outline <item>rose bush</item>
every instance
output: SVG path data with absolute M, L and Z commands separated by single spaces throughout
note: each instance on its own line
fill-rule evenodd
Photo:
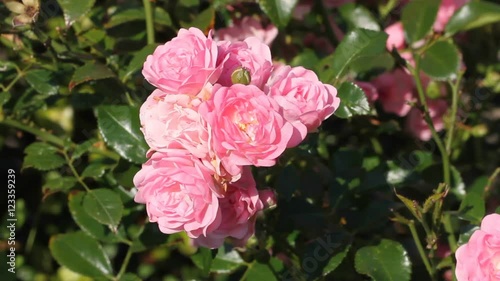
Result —
M 1 230 L 4 271 L 0 272 L 0 280 L 285 280 L 498 280 L 498 223 L 499 205 L 498 68 L 499 5 L 495 1 L 375 0 L 150 1 L 6 0 L 0 6 L 0 156 L 5 178 L 6 206 Z

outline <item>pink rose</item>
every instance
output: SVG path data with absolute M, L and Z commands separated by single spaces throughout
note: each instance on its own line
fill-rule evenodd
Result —
M 365 94 L 367 98 L 368 102 L 373 103 L 377 100 L 379 95 L 377 90 L 375 87 L 375 86 L 368 82 L 359 81 L 355 81 L 356 86 L 357 85 L 362 89 Z
M 387 39 L 386 46 L 387 50 L 393 50 L 391 49 L 395 48 L 399 50 L 404 48 L 405 46 L 405 39 L 403 26 L 401 22 L 397 22 L 387 27 L 386 27 L 384 31 L 389 35 Z
M 332 115 L 339 105 L 340 100 L 337 96 L 337 90 L 332 86 L 321 82 L 313 71 L 300 67 L 294 67 L 286 66 L 274 71 L 266 87 L 269 94 L 283 109 L 285 119 L 292 123 L 294 127 L 294 136 L 289 144 L 289 148 L 297 145 L 304 139 L 307 133 L 315 131 L 321 124 L 326 119 Z
M 219 198 L 220 214 L 220 225 L 215 229 L 205 235 L 200 236 L 194 240 L 196 245 L 212 248 L 219 248 L 223 243 L 225 238 L 231 238 L 236 246 L 244 246 L 249 238 L 255 233 L 255 223 L 256 213 L 263 209 L 263 203 L 259 198 L 259 194 L 256 188 L 256 184 L 253 178 L 250 167 L 244 167 L 242 174 L 241 179 L 236 182 L 229 184 L 223 198 Z
M 152 93 L 141 107 L 140 111 L 141 129 L 149 146 L 156 151 L 166 151 L 172 149 L 184 149 L 199 158 L 203 158 L 207 156 L 208 150 L 208 140 L 209 138 L 208 129 L 205 123 L 198 113 L 197 108 L 201 101 L 188 95 L 178 94 L 168 95 L 157 89 Z
M 414 92 L 414 83 L 411 76 L 400 68 L 393 71 L 384 73 L 370 82 L 377 88 L 379 95 L 379 101 L 386 112 L 393 113 L 399 116 L 405 116 L 410 111 L 411 105 L 407 103 L 415 100 L 413 92 Z
M 270 46 L 278 34 L 278 30 L 275 25 L 269 24 L 265 29 L 259 20 L 254 17 L 247 16 L 238 21 L 232 26 L 226 28 L 218 29 L 216 32 L 216 38 L 220 40 L 224 40 L 232 42 L 242 41 L 249 37 L 256 37 L 263 43 Z
M 186 231 L 189 237 L 194 238 L 205 235 L 218 227 L 220 223 L 220 208 L 216 186 L 209 170 L 198 159 L 184 151 L 175 150 L 165 153 L 155 152 L 134 177 L 134 184 L 139 189 L 135 197 L 136 202 L 145 204 L 150 222 L 157 222 L 160 229 L 163 233 L 169 234 L 182 231 Z
M 191 28 L 188 30 L 184 29 L 180 29 L 177 36 L 165 44 L 157 47 L 153 54 L 148 56 L 144 64 L 142 73 L 147 81 L 168 94 L 182 94 L 197 95 L 207 82 L 213 83 L 220 77 L 221 67 L 217 64 L 218 58 L 218 49 L 216 43 L 209 34 L 208 39 L 198 28 Z M 219 58 L 219 63 L 224 60 Z
M 233 176 L 241 174 L 241 167 L 247 165 L 263 166 L 267 167 L 272 166 L 276 163 L 276 158 L 283 153 L 292 135 L 293 127 L 281 116 L 279 105 L 258 88 L 252 85 L 236 84 L 230 87 L 214 86 L 212 98 L 200 105 L 199 112 L 211 127 L 212 133 L 211 144 L 215 153 L 228 173 Z
M 249 71 L 251 79 L 250 84 L 258 87 L 262 89 L 269 77 L 272 70 L 273 64 L 269 47 L 255 37 L 250 37 L 241 42 L 231 43 L 227 41 L 223 41 L 219 42 L 219 52 L 222 58 L 228 58 L 223 64 L 223 71 L 217 83 L 228 87 L 232 85 L 231 76 L 234 70 L 240 67 Z
M 490 214 L 483 218 L 480 229 L 474 232 L 467 243 L 458 248 L 455 255 L 457 260 L 457 264 L 455 273 L 458 281 L 500 281 L 500 214 Z
M 432 134 L 430 129 L 425 121 L 423 114 L 419 109 L 413 108 L 409 113 L 406 120 L 406 128 L 410 134 L 419 139 L 423 141 L 427 141 L 431 139 Z M 443 117 L 447 111 L 448 105 L 445 100 L 428 100 L 429 113 L 431 118 L 435 129 L 438 132 L 444 129 L 444 124 Z
M 452 16 L 455 12 L 457 10 L 470 1 L 468 0 L 442 0 L 437 14 L 436 20 L 434 23 L 433 27 L 436 32 L 440 32 L 444 31 L 446 25 Z

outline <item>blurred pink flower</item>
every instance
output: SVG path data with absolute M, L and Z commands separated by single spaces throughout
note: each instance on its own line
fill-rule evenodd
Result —
M 379 94 L 379 101 L 386 112 L 393 113 L 399 116 L 405 116 L 410 111 L 411 107 L 410 102 L 416 100 L 413 93 L 414 89 L 414 83 L 411 76 L 403 70 L 399 69 L 396 69 L 391 72 L 386 72 L 377 77 L 373 80 L 371 82 L 376 88 Z
M 386 27 L 384 31 L 388 34 L 387 42 L 386 43 L 386 47 L 389 51 L 395 48 L 399 50 L 405 48 L 405 37 L 402 22 L 397 22 L 387 27 Z
M 269 167 L 275 165 L 277 159 L 283 152 L 293 133 L 293 126 L 283 118 L 278 104 L 271 98 L 254 85 L 235 84 L 230 87 L 223 87 L 217 84 L 213 88 L 213 95 L 211 99 L 201 104 L 199 108 L 199 113 L 208 123 L 212 131 L 211 142 L 212 148 L 226 171 L 233 176 L 241 174 L 243 166 L 250 165 Z
M 220 225 L 205 235 L 202 235 L 193 240 L 196 245 L 211 248 L 217 248 L 222 246 L 225 238 L 231 238 L 236 246 L 244 246 L 249 238 L 255 233 L 255 218 L 257 212 L 263 209 L 264 205 L 259 197 L 259 193 L 256 188 L 256 184 L 251 171 L 250 167 L 244 167 L 241 178 L 237 181 L 228 185 L 227 190 L 222 198 L 219 199 L 220 210 L 219 215 Z
M 367 98 L 368 102 L 373 103 L 377 100 L 379 95 L 377 90 L 375 86 L 372 83 L 360 81 L 355 81 L 354 83 L 362 89 L 365 94 Z
M 468 2 L 470 1 L 468 0 L 442 0 L 437 14 L 436 20 L 433 26 L 433 27 L 436 32 L 440 32 L 444 31 L 446 25 L 452 16 L 455 12 L 457 10 Z
M 216 83 L 229 87 L 233 84 L 231 77 L 234 70 L 241 67 L 245 69 L 249 72 L 251 79 L 250 84 L 259 87 L 261 90 L 269 77 L 272 70 L 273 65 L 270 48 L 255 37 L 249 37 L 243 41 L 232 43 L 228 41 L 219 41 L 219 54 L 221 59 L 226 60 L 220 63 L 223 65 L 223 71 Z
M 298 145 L 305 137 L 307 133 L 315 131 L 321 124 L 326 119 L 332 115 L 339 105 L 340 100 L 337 96 L 337 90 L 332 86 L 321 82 L 313 71 L 300 67 L 296 67 L 284 66 L 273 72 L 266 86 L 268 93 L 283 109 L 283 115 L 294 127 L 294 135 L 287 147 L 292 147 Z
M 234 42 L 242 41 L 249 37 L 256 37 L 263 43 L 270 46 L 278 34 L 278 30 L 276 26 L 269 23 L 265 29 L 257 18 L 249 16 L 245 16 L 239 21 L 235 21 L 233 26 L 216 30 L 215 35 L 216 40 L 224 40 Z
M 180 29 L 177 36 L 163 45 L 157 47 L 153 54 L 148 56 L 143 67 L 142 73 L 147 81 L 168 94 L 183 94 L 196 95 L 200 92 L 207 82 L 213 83 L 219 78 L 223 61 L 218 53 L 217 43 L 210 36 L 206 37 L 198 28 Z
M 455 273 L 458 281 L 500 281 L 500 214 L 490 214 L 483 218 L 480 229 L 474 232 L 467 243 L 458 248 L 455 255 L 457 260 L 456 270 Z
M 141 107 L 140 112 L 141 129 L 149 146 L 156 151 L 166 151 L 172 149 L 184 149 L 199 158 L 206 158 L 208 151 L 208 144 L 209 134 L 208 129 L 204 121 L 198 113 L 197 108 L 201 101 L 188 95 L 176 94 L 169 95 L 157 89 L 152 93 Z
M 431 139 L 431 131 L 426 123 L 423 115 L 421 111 L 416 108 L 412 108 L 407 117 L 405 127 L 409 132 L 413 136 L 423 141 L 427 141 Z M 445 100 L 440 99 L 438 100 L 431 100 L 427 101 L 429 109 L 430 116 L 433 122 L 434 128 L 438 132 L 444 129 L 444 124 L 443 117 L 447 111 L 448 105 Z
M 135 176 L 133 181 L 138 190 L 135 196 L 135 202 L 146 204 L 146 208 L 150 222 L 157 222 L 160 229 L 163 233 L 169 234 L 184 231 L 192 238 L 209 233 L 218 227 L 221 222 L 218 196 L 220 196 L 218 188 L 215 184 L 210 171 L 195 157 L 182 150 L 172 150 L 165 153 L 155 152 L 147 162 L 143 164 L 142 168 Z

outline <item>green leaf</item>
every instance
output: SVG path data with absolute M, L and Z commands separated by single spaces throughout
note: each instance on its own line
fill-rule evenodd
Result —
M 329 260 L 327 264 L 323 269 L 323 274 L 321 275 L 325 276 L 329 274 L 335 270 L 342 262 L 347 255 L 350 249 L 351 245 L 352 244 L 349 244 L 343 248 L 343 250 L 337 253 Z
M 75 272 L 83 275 L 95 278 L 101 278 L 111 276 L 113 272 L 109 259 L 105 254 L 101 246 L 92 238 L 82 232 L 74 232 L 52 236 L 49 243 L 49 247 L 52 255 L 59 264 L 66 267 Z
M 117 226 L 119 223 L 123 213 L 123 204 L 118 194 L 111 190 L 102 188 L 103 189 L 96 189 L 89 191 L 86 195 L 83 200 L 83 206 L 86 212 L 92 217 L 101 223 L 114 226 Z
M 313 69 L 317 64 L 319 61 L 318 55 L 316 54 L 314 50 L 307 48 L 305 50 L 294 57 L 290 63 L 291 66 L 301 66 L 309 69 Z
M 196 27 L 200 29 L 201 30 L 205 30 L 209 29 L 214 20 L 215 16 L 215 12 L 214 7 L 210 6 L 202 12 L 198 14 L 196 18 L 193 21 L 189 22 L 184 22 L 183 21 L 182 26 L 186 28 L 192 27 Z
M 385 52 L 386 42 L 388 35 L 386 33 L 382 32 L 365 29 L 356 29 L 348 33 L 341 42 L 333 54 L 323 59 L 320 63 L 318 69 L 322 81 L 328 82 L 335 80 L 335 85 L 341 77 L 345 74 L 353 61 L 378 55 Z
M 380 27 L 375 18 L 368 9 L 363 6 L 352 3 L 348 3 L 343 5 L 338 9 L 341 15 L 348 23 L 350 27 L 349 29 L 358 28 L 363 28 L 371 30 L 380 31 Z
M 124 274 L 124 275 L 120 277 L 119 281 L 141 281 L 143 280 L 136 275 L 132 273 L 128 273 Z
M 86 166 L 81 175 L 84 178 L 99 178 L 104 175 L 106 169 L 111 169 L 113 161 L 112 163 L 107 163 L 103 161 L 95 161 Z
M 65 164 L 66 163 L 65 159 L 61 156 L 57 154 L 57 149 L 49 144 L 40 142 L 35 142 L 27 147 L 25 150 L 26 156 L 24 159 L 23 168 L 30 167 L 40 170 L 45 171 L 57 168 Z
M 404 28 L 406 37 L 409 43 L 413 43 L 418 41 L 430 32 L 435 20 L 441 0 L 420 0 L 418 1 L 411 1 L 404 7 L 401 20 Z
M 54 95 L 58 93 L 59 86 L 53 80 L 53 73 L 47 70 L 43 69 L 38 69 L 27 72 L 25 77 L 27 82 L 34 90 L 43 95 L 47 96 Z
M 458 241 L 457 242 L 459 246 L 467 243 L 472 235 L 475 231 L 480 229 L 480 227 L 476 225 L 469 225 L 461 229 Z
M 459 208 L 459 216 L 464 219 L 468 220 L 474 223 L 479 225 L 486 212 L 486 209 L 484 197 L 484 188 L 487 183 L 487 177 L 479 177 L 473 184 L 471 188 L 467 192 Z
M 375 69 L 380 69 L 384 71 L 388 71 L 393 69 L 395 62 L 394 58 L 387 52 L 373 56 L 365 57 L 353 60 L 349 66 L 350 69 L 355 72 L 358 73 L 366 72 Z
M 422 209 L 418 202 L 414 200 L 411 200 L 403 196 L 396 193 L 396 195 L 403 203 L 407 208 L 413 215 L 416 218 L 420 221 L 422 220 Z
M 162 244 L 167 242 L 167 239 L 172 237 L 175 235 L 182 235 L 178 233 L 170 235 L 168 236 L 161 232 L 157 224 L 148 223 L 142 227 L 142 232 L 138 233 L 131 234 L 130 237 L 135 237 L 131 246 L 132 252 L 140 252 L 150 248 L 155 248 Z M 185 244 L 190 244 L 190 240 L 184 232 L 185 238 L 186 236 Z M 181 246 L 179 244 L 179 249 Z
M 144 62 L 145 62 L 148 55 L 152 54 L 158 45 L 156 44 L 151 44 L 153 45 L 148 45 L 143 48 L 135 53 L 132 59 L 128 65 L 126 72 L 123 77 L 123 80 L 126 80 L 133 74 L 137 71 L 141 69 L 142 69 Z
M 487 1 L 474 1 L 468 3 L 459 9 L 451 18 L 447 24 L 445 28 L 445 32 L 451 35 L 459 31 L 463 31 L 479 27 L 488 24 L 500 21 L 500 5 Z
M 85 192 L 77 192 L 73 193 L 70 193 L 68 197 L 68 205 L 71 215 L 73 219 L 82 230 L 89 235 L 101 241 L 106 242 L 116 242 L 120 240 L 117 234 L 113 233 L 110 228 L 102 224 L 92 217 L 86 211 L 83 206 L 83 201 L 86 194 Z
M 11 94 L 8 92 L 0 92 L 0 106 L 2 106 L 7 103 L 10 99 L 11 98 Z
M 53 178 L 47 180 L 43 186 L 42 189 L 44 193 L 50 193 L 60 191 L 67 191 L 71 189 L 76 183 L 77 182 L 76 178 L 72 177 L 59 177 L 61 176 Z
M 427 213 L 435 204 L 436 203 L 443 200 L 447 193 L 447 191 L 439 193 L 436 193 L 428 197 L 425 201 L 423 205 L 422 211 L 423 213 Z
M 106 143 L 116 151 L 122 157 L 134 163 L 141 164 L 147 160 L 145 156 L 148 149 L 147 145 L 140 130 L 139 117 L 139 110 L 137 107 L 125 106 L 98 106 L 97 111 L 98 127 Z
M 259 263 L 255 261 L 251 264 L 249 266 L 247 270 L 246 280 L 276 280 L 276 277 L 273 272 L 270 268 L 271 267 L 277 272 L 283 268 L 282 262 L 276 258 L 272 257 L 267 264 Z
M 210 271 L 220 274 L 228 274 L 233 272 L 244 264 L 244 262 L 237 251 L 234 250 L 234 249 L 228 252 L 224 252 L 224 247 L 220 247 L 212 263 Z
M 298 1 L 299 0 L 260 0 L 258 2 L 263 12 L 270 18 L 273 23 L 279 27 L 285 27 L 288 23 L 291 17 L 293 11 Z
M 112 174 L 119 184 L 125 187 L 130 188 L 134 187 L 133 179 L 135 175 L 140 170 L 140 166 L 131 163 L 122 158 L 121 157 L 117 164 L 113 169 Z
M 141 6 L 140 8 L 120 9 L 112 15 L 110 19 L 105 25 L 106 28 L 112 28 L 119 25 L 135 21 L 140 21 L 145 22 L 145 14 L 144 10 Z M 155 12 L 154 16 L 155 24 L 158 24 L 168 26 L 172 25 L 170 15 L 166 12 L 162 8 L 157 6 L 154 11 Z
M 209 249 L 204 247 L 200 247 L 197 253 L 191 256 L 191 259 L 196 266 L 202 270 L 204 276 L 208 276 L 210 272 L 210 270 L 213 260 L 213 254 L 212 250 Z
M 375 281 L 403 281 L 410 280 L 411 274 L 411 262 L 405 249 L 398 242 L 390 240 L 384 239 L 376 246 L 367 246 L 360 249 L 356 252 L 355 259 L 355 267 L 357 272 L 363 274 L 370 276 Z
M 91 147 L 97 142 L 97 140 L 92 138 L 93 139 L 86 140 L 86 141 L 82 143 L 77 145 L 74 150 L 71 156 L 71 158 L 72 160 L 80 158 L 84 153 L 88 152 Z
M 338 90 L 338 96 L 340 99 L 340 103 L 338 108 L 335 112 L 335 116 L 342 118 L 349 118 L 356 115 L 365 115 L 370 113 L 370 107 L 366 95 L 360 87 L 351 82 L 343 82 Z
M 115 74 L 106 66 L 96 62 L 91 62 L 84 65 L 76 69 L 72 77 L 68 87 L 70 91 L 76 86 L 82 83 L 95 80 L 110 78 L 115 77 Z
M 425 52 L 421 61 L 421 67 L 423 71 L 431 77 L 437 80 L 450 80 L 455 78 L 459 69 L 460 63 L 460 55 L 458 50 L 455 45 L 447 41 L 438 41 L 429 48 Z
M 92 7 L 94 6 L 95 0 L 82 1 L 78 0 L 57 0 L 62 9 L 64 13 L 64 17 L 66 26 L 70 26 L 77 20 L 84 15 L 89 12 Z

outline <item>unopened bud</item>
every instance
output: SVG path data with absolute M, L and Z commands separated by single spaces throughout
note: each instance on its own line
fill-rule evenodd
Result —
M 231 80 L 233 84 L 238 84 L 249 85 L 251 81 L 251 77 L 250 73 L 246 68 L 242 67 L 239 67 L 235 69 L 231 75 Z

